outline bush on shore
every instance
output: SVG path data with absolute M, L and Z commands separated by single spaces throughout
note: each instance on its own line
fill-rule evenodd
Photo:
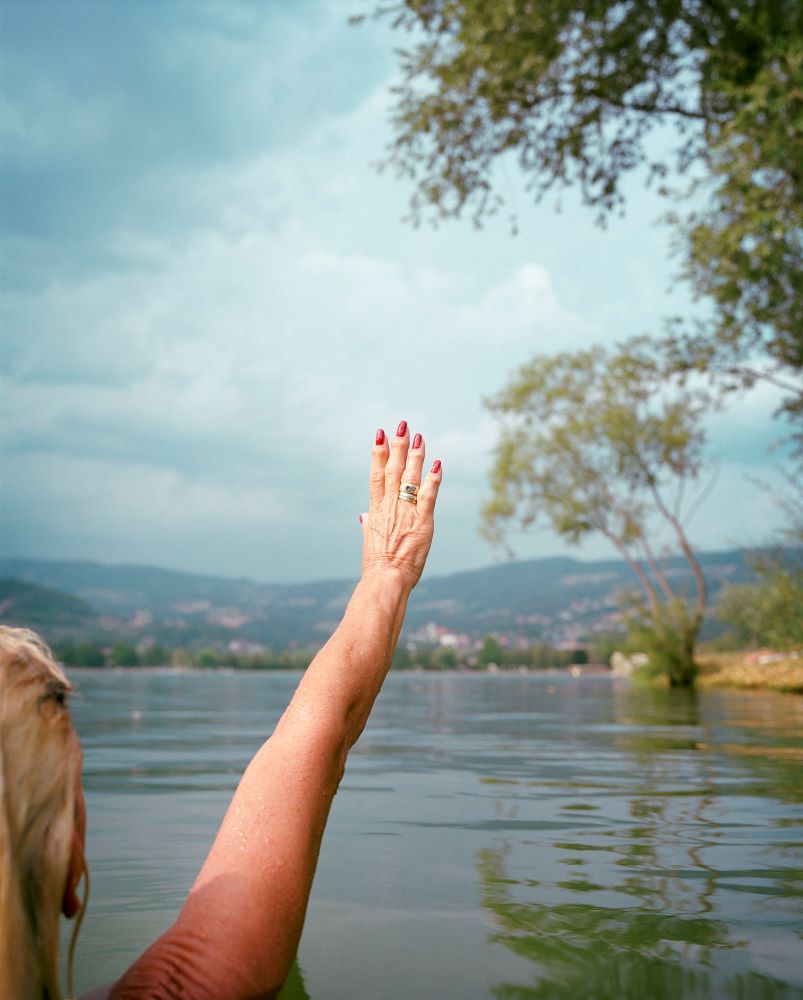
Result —
M 700 654 L 698 661 L 701 669 L 697 684 L 702 688 L 731 687 L 747 689 L 760 689 L 803 693 L 803 651 L 774 652 L 770 651 L 722 653 L 711 652 Z

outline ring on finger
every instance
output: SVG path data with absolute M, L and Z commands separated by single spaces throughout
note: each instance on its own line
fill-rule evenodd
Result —
M 399 493 L 399 498 L 408 502 L 417 503 L 417 498 L 418 486 L 413 483 L 404 481 L 400 484 Z

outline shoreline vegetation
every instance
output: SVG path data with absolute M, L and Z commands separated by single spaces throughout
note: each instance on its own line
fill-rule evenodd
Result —
M 695 659 L 699 667 L 696 685 L 701 691 L 723 688 L 749 690 L 768 690 L 786 693 L 803 693 L 803 651 L 762 651 L 700 652 Z M 66 668 L 84 671 L 162 673 L 251 672 L 291 671 L 302 673 L 313 654 L 283 653 L 271 658 L 270 663 L 249 661 L 245 658 L 173 657 L 162 663 L 118 663 L 106 659 L 102 662 L 81 663 L 69 656 L 62 662 Z M 402 666 L 394 663 L 393 672 L 421 674 L 444 673 L 486 675 L 570 676 L 575 678 L 585 676 L 623 678 L 604 663 L 598 662 L 564 662 L 536 666 L 531 663 L 494 663 L 472 664 L 457 662 L 447 665 L 422 656 L 420 663 L 411 653 Z M 650 682 L 661 684 L 662 678 Z
M 800 577 L 803 547 L 786 545 L 781 551 L 700 553 L 712 603 L 702 636 L 696 643 L 686 627 L 689 610 L 679 606 L 661 627 L 633 610 L 624 596 L 627 565 L 616 560 L 584 562 L 562 558 L 516 562 L 423 582 L 393 659 L 392 670 L 439 671 L 527 672 L 554 669 L 580 674 L 611 669 L 616 676 L 633 675 L 635 682 L 682 686 L 756 688 L 803 692 L 803 677 L 796 657 L 767 651 L 803 651 L 803 582 Z M 167 666 L 179 669 L 304 670 L 332 629 L 349 588 L 343 580 L 294 585 L 266 585 L 143 567 L 107 566 L 99 564 L 0 560 L 7 576 L 0 579 L 0 616 L 8 625 L 29 626 L 41 632 L 65 666 L 145 668 Z M 683 561 L 667 557 L 665 571 L 693 586 Z
M 200 649 L 172 648 L 158 644 L 141 651 L 129 642 L 117 642 L 112 646 L 86 642 L 53 644 L 54 655 L 64 666 L 97 669 L 127 669 L 134 670 L 161 669 L 190 670 L 219 669 L 256 671 L 289 670 L 304 671 L 318 651 L 312 647 L 279 651 L 261 648 L 238 652 L 210 647 Z M 605 672 L 609 669 L 600 657 L 590 656 L 585 648 L 560 649 L 543 643 L 514 649 L 504 648 L 494 637 L 487 637 L 478 649 L 456 649 L 450 646 L 400 646 L 393 655 L 392 667 L 393 671 L 440 672 L 533 672 L 579 668 L 589 671 Z
M 698 656 L 700 672 L 697 678 L 697 685 L 700 689 L 729 688 L 772 690 L 789 693 L 803 693 L 803 651 L 788 651 L 784 652 L 764 650 L 765 651 L 718 653 L 703 653 Z

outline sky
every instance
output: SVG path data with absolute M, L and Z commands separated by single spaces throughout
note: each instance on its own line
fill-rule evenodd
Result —
M 376 167 L 392 137 L 388 116 L 401 38 L 384 22 L 351 26 L 348 17 L 371 8 L 360 0 L 275 0 L 264 2 L 130 3 L 0 0 L 0 450 L 0 550 L 4 555 L 135 563 L 281 583 L 358 575 L 368 457 L 377 426 L 392 431 L 402 417 L 425 436 L 427 459 L 441 458 L 445 470 L 428 573 L 439 575 L 487 565 L 502 557 L 477 532 L 497 428 L 483 404 L 531 354 L 613 343 L 633 334 L 659 331 L 664 316 L 693 309 L 686 290 L 674 283 L 664 203 L 636 177 L 627 182 L 627 212 L 602 231 L 573 191 L 532 206 L 514 167 L 505 167 L 499 182 L 520 222 L 515 236 L 505 216 L 477 231 L 468 220 L 415 229 L 406 221 L 410 183 Z M 689 527 L 692 541 L 706 550 L 767 542 L 782 516 L 758 482 L 773 480 L 775 458 L 768 450 L 784 429 L 771 417 L 778 397 L 760 387 L 708 421 L 711 492 Z M 602 538 L 569 550 L 553 532 L 511 536 L 517 558 L 556 555 L 607 559 L 613 552 Z

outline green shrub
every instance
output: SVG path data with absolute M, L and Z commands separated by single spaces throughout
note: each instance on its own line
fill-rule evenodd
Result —
M 753 567 L 759 578 L 755 584 L 731 585 L 724 588 L 716 607 L 716 615 L 734 630 L 738 642 L 745 646 L 767 646 L 779 649 L 790 649 L 803 645 L 803 567 L 799 563 L 787 566 L 778 557 L 753 560 Z
M 638 671 L 641 676 L 653 679 L 663 675 L 671 686 L 692 686 L 699 670 L 694 660 L 694 647 L 700 624 L 682 600 L 663 603 L 658 610 L 648 615 L 631 616 L 628 620 L 629 628 L 626 646 L 631 651 L 643 651 L 648 657 L 648 665 Z

